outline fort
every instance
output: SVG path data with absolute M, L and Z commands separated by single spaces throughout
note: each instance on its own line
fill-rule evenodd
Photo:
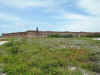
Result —
M 75 37 L 79 37 L 84 36 L 97 34 L 100 35 L 100 33 L 98 32 L 70 32 L 66 31 L 68 32 L 64 32 L 50 31 L 39 31 L 38 27 L 37 26 L 36 30 L 32 30 L 24 32 L 8 33 L 1 34 L 3 35 L 0 37 L 5 38 L 19 37 L 27 38 L 40 37 L 48 37 L 49 35 L 53 35 L 57 34 L 62 35 L 71 35 Z

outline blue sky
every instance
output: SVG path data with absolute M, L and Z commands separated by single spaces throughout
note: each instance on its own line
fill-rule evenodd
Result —
M 58 31 L 73 31 L 78 32 L 82 31 L 91 32 L 100 32 L 100 0 L 0 0 L 0 34 L 4 33 L 15 32 L 21 32 L 29 30 L 35 30 L 36 27 L 39 26 L 39 29 L 42 30 L 46 30 L 51 31 L 49 30 Z

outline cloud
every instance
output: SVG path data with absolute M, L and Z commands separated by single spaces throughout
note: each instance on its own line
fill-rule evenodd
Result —
M 95 23 L 98 21 L 92 21 L 94 22 L 90 21 L 78 21 L 76 22 L 77 21 L 70 23 L 71 26 L 67 29 L 70 31 L 77 31 L 78 32 L 82 31 L 85 32 L 83 31 L 88 32 L 99 32 L 100 31 L 99 27 L 100 28 L 99 24 L 100 26 L 100 23 Z
M 5 10 L 7 9 L 8 12 L 2 13 L 0 13 L 0 20 L 8 21 L 10 23 L 5 26 L 8 26 L 12 24 L 18 27 L 23 26 L 20 28 L 24 28 L 26 24 L 27 25 L 26 30 L 28 27 L 28 25 L 31 29 L 34 24 L 36 25 L 40 24 L 41 30 L 45 30 L 46 25 L 47 25 L 48 29 L 47 30 L 51 29 L 48 26 L 50 25 L 55 26 L 53 30 L 59 30 L 64 31 L 62 30 L 69 31 L 100 31 L 99 27 L 100 23 L 100 11 L 99 9 L 100 5 L 100 1 L 96 0 L 75 0 L 77 1 L 71 0 L 0 0 L 0 4 L 4 6 L 6 6 L 9 8 L 5 8 Z M 8 11 L 9 9 L 13 11 L 13 9 L 12 9 L 13 7 L 16 12 L 12 12 Z M 83 12 L 87 12 L 88 14 L 89 15 L 82 13 Z M 17 9 L 26 9 L 22 11 Z M 27 10 L 31 7 L 32 10 Z M 74 10 L 70 10 L 71 7 Z M 43 24 L 45 24 L 45 26 L 42 27 Z M 77 10 L 77 9 L 81 9 L 82 10 Z M 19 15 L 20 16 L 15 16 L 15 15 Z
M 0 0 L 0 3 L 11 7 L 21 8 L 34 7 L 45 7 L 46 6 L 46 2 L 45 1 L 33 0 Z
M 99 9 L 100 5 L 100 0 L 79 0 L 78 5 L 80 8 L 83 8 L 83 10 L 94 15 L 98 15 L 97 16 L 99 15 L 100 17 L 100 7 Z
M 88 16 L 80 14 L 73 13 L 69 12 L 71 13 L 67 12 L 67 14 L 65 11 L 64 16 L 65 19 L 74 20 L 87 20 L 91 18 L 91 16 Z
M 99 27 L 100 28 L 99 24 L 100 26 L 100 17 L 96 16 L 87 15 L 74 13 L 70 12 L 62 12 L 64 13 L 58 16 L 54 16 L 55 19 L 59 20 L 59 22 L 61 26 L 59 27 L 60 26 L 56 27 L 60 29 L 57 30 L 68 31 L 74 31 L 78 32 L 83 31 L 92 32 L 96 32 L 100 31 Z
M 95 32 L 99 32 L 100 31 L 99 27 L 100 28 L 99 24 L 100 26 L 100 7 L 99 9 L 100 5 L 100 1 L 96 0 L 77 0 L 77 4 L 76 2 L 77 5 L 76 5 L 78 9 L 82 9 L 81 10 L 88 13 L 88 15 L 80 13 L 75 13 L 70 11 L 69 13 L 69 11 L 65 11 L 63 12 L 58 16 L 54 16 L 56 20 L 57 19 L 58 19 L 62 21 L 63 20 L 65 20 L 61 23 L 63 24 L 63 22 L 64 22 L 66 26 L 61 26 L 60 30 L 61 29 L 65 31 L 80 31 Z M 78 10 L 73 10 L 76 11 Z M 65 21 L 66 19 L 66 23 Z
M 76 13 L 72 14 L 69 14 L 65 15 L 67 19 L 70 19 L 72 21 L 68 24 L 70 24 L 69 30 L 72 31 L 83 31 L 96 32 L 100 31 L 99 27 L 100 28 L 99 24 L 100 26 L 100 7 L 99 9 L 100 5 L 100 1 L 98 0 L 80 0 L 77 2 L 77 6 L 79 6 L 79 8 L 89 13 L 89 15 L 87 16 L 83 14 L 79 15 L 81 14 L 74 14 Z
M 74 16 L 72 15 L 73 16 L 68 15 L 71 16 L 67 18 L 72 20 L 71 21 L 67 23 L 71 25 L 70 26 L 68 29 L 70 31 L 82 31 L 93 32 L 100 31 L 99 27 L 100 28 L 99 24 L 100 26 L 100 18 L 91 16 L 75 15 Z
M 7 13 L 1 13 L 0 11 L 0 20 L 4 21 L 15 22 L 20 20 L 20 18 L 16 16 L 11 15 Z

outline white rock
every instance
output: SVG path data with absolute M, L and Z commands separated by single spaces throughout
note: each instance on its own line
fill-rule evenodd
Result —
M 100 38 L 95 38 L 92 40 L 100 40 Z
M 6 75 L 4 72 L 2 75 Z
M 76 67 L 69 67 L 70 70 L 73 71 L 77 69 Z
M 9 41 L 0 41 L 0 45 L 2 45 L 8 42 Z

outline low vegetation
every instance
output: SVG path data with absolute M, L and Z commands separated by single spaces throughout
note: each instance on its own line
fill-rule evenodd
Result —
M 88 34 L 86 37 L 100 37 L 100 34 L 96 33 L 92 34 Z
M 53 35 L 49 35 L 48 37 L 53 38 L 70 38 L 75 37 L 71 34 L 63 35 L 55 34 L 51 34 Z
M 85 75 L 82 73 L 87 73 L 90 75 L 95 75 L 100 72 L 100 49 L 99 44 L 100 46 L 100 41 L 94 41 L 90 39 L 84 38 L 77 39 L 77 38 L 42 38 L 38 39 L 40 38 L 36 39 L 9 39 L 9 42 L 1 46 L 0 47 L 0 71 L 7 74 L 8 75 Z

